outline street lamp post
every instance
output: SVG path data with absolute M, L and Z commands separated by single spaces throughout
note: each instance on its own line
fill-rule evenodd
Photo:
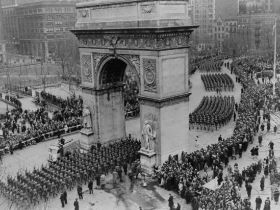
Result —
M 7 89 L 6 88 L 6 93 L 8 97 L 8 101 L 10 97 L 9 90 L 9 69 L 7 65 L 6 70 L 6 75 L 7 81 L 6 85 Z M 9 103 L 6 103 L 6 107 L 7 113 L 9 111 L 8 104 Z
M 274 58 L 273 73 L 273 95 L 275 96 L 276 76 L 276 62 L 277 56 L 276 58 L 277 52 L 276 53 L 277 41 L 277 18 L 275 18 L 275 23 L 273 27 L 274 37 Z

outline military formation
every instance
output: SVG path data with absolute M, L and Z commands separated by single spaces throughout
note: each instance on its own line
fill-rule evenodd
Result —
M 208 73 L 221 71 L 221 67 L 223 66 L 223 62 L 222 60 L 212 61 L 214 60 L 209 60 L 203 63 L 199 66 L 199 70 L 202 72 L 204 72 Z
M 260 162 L 256 162 L 246 168 L 240 173 L 237 164 L 234 164 L 234 169 L 230 168 L 231 160 L 237 159 L 237 157 L 242 158 L 242 153 L 248 149 L 248 145 L 253 143 L 257 133 L 262 134 L 264 129 L 260 121 L 262 116 L 264 121 L 268 118 L 266 115 L 267 105 L 272 94 L 272 85 L 257 85 L 252 76 L 253 67 L 248 66 L 247 61 L 239 59 L 233 62 L 234 72 L 242 86 L 241 97 L 240 103 L 232 106 L 238 114 L 234 129 L 233 134 L 230 138 L 224 139 L 220 136 L 217 143 L 209 145 L 205 148 L 199 149 L 191 153 L 182 153 L 181 160 L 175 157 L 170 156 L 168 160 L 164 162 L 158 174 L 160 185 L 168 190 L 174 190 L 185 199 L 187 204 L 191 204 L 194 210 L 239 209 L 252 210 L 251 199 L 252 184 L 255 180 L 256 174 L 261 173 L 262 167 L 264 176 L 260 180 L 260 191 L 264 190 L 265 179 L 269 174 L 273 175 L 273 168 L 277 168 L 275 163 L 273 163 L 273 142 L 269 142 L 269 158 L 266 158 L 264 163 Z M 262 205 L 262 200 L 259 196 L 256 200 L 256 209 L 271 210 L 270 198 L 265 199 Z M 203 185 L 216 178 L 217 185 L 222 187 L 215 190 L 208 190 Z M 244 181 L 248 198 L 242 200 L 240 189 Z M 277 188 L 273 193 L 275 203 L 277 206 L 280 193 Z M 254 151 L 254 155 L 258 156 L 258 148 L 253 147 Z M 210 105 L 206 106 L 202 106 L 198 109 L 209 110 L 205 107 L 211 107 Z M 225 169 L 226 167 L 229 171 L 225 177 Z M 264 110 L 264 115 L 261 114 L 261 110 Z M 276 175 L 272 178 L 277 180 Z M 262 146 L 260 139 L 259 141 L 260 146 Z M 251 63 L 255 63 L 253 59 Z M 212 176 L 208 176 L 211 172 Z M 266 132 L 269 132 L 269 127 Z
M 226 124 L 232 117 L 234 113 L 234 108 L 235 104 L 234 97 L 232 96 L 223 96 L 225 97 L 219 96 L 204 96 L 198 107 L 189 115 L 189 119 L 190 129 L 194 128 L 198 129 L 211 130 L 217 129 L 222 126 Z
M 233 81 L 229 75 L 224 73 L 222 74 L 202 74 L 201 77 L 202 80 L 206 91 L 233 91 L 234 85 Z
M 26 171 L 22 174 L 18 173 L 17 178 L 7 177 L 7 183 L 0 182 L 0 193 L 5 197 L 16 204 L 19 209 L 29 209 L 31 205 L 36 205 L 40 203 L 40 201 L 47 201 L 49 198 L 54 197 L 67 190 L 72 190 L 76 184 L 80 185 L 86 183 L 90 180 L 96 179 L 97 185 L 100 185 L 100 179 L 109 173 L 116 171 L 121 175 L 122 170 L 127 174 L 127 167 L 129 163 L 132 173 L 137 171 L 135 162 L 140 158 L 138 152 L 141 147 L 141 142 L 130 138 L 127 138 L 106 146 L 97 145 L 92 147 L 90 152 L 86 153 L 81 153 L 77 151 L 71 152 L 67 152 L 63 155 L 55 162 L 50 162 L 48 166 L 43 166 L 39 169 L 35 169 L 31 172 Z

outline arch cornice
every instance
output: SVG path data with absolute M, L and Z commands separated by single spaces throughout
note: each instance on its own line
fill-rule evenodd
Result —
M 140 50 L 163 50 L 183 48 L 189 48 L 190 35 L 193 31 L 193 27 L 171 27 L 169 28 L 157 28 L 135 29 L 131 29 L 97 30 L 74 30 L 72 31 L 78 38 L 81 47 L 89 48 L 110 49 L 127 49 L 131 50 L 135 49 Z

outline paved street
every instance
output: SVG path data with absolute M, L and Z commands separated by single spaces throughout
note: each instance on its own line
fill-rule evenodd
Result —
M 179 202 L 184 210 L 188 210 L 192 208 L 184 203 L 186 202 L 177 196 L 177 194 L 165 190 L 161 188 L 152 180 L 146 188 L 142 186 L 141 177 L 135 184 L 133 192 L 130 191 L 130 181 L 126 175 L 124 179 L 124 183 L 120 183 L 115 186 L 112 183 L 112 175 L 107 175 L 107 182 L 105 190 L 95 189 L 93 196 L 88 193 L 86 185 L 83 186 L 84 195 L 84 199 L 79 201 L 80 209 L 125 210 L 133 210 L 138 209 L 140 205 L 145 210 L 159 209 L 168 210 L 168 204 L 167 200 L 170 192 L 175 197 L 175 203 Z M 26 169 L 31 170 L 35 167 L 39 167 L 43 164 L 47 164 L 48 154 L 48 147 L 52 144 L 56 143 L 57 139 L 45 142 L 15 152 L 14 155 L 7 155 L 3 158 L 3 162 L 1 166 L 1 179 L 5 179 L 7 175 L 15 176 L 18 171 L 22 172 Z M 214 132 L 210 132 L 191 130 L 189 138 L 192 143 L 194 136 L 199 136 L 199 143 L 200 147 L 217 142 L 217 139 L 220 134 L 224 137 L 231 136 L 235 124 L 232 120 L 230 123 Z M 200 73 L 197 73 L 190 78 L 193 86 L 191 90 L 192 94 L 190 104 L 190 111 L 194 109 L 199 103 L 201 99 L 204 95 L 214 95 L 215 93 L 205 92 L 203 85 L 200 79 Z M 265 158 L 268 154 L 268 143 L 272 140 L 275 144 L 276 157 L 280 157 L 280 138 L 279 134 L 270 133 L 264 133 L 263 147 L 260 148 L 259 160 Z M 251 200 L 253 208 L 255 207 L 255 201 L 256 196 L 260 195 L 264 201 L 266 197 L 271 197 L 268 177 L 265 182 L 265 191 L 261 192 L 259 184 L 262 174 L 259 174 L 253 184 L 252 196 Z M 242 159 L 231 160 L 230 164 L 238 163 L 240 170 L 258 160 L 254 159 L 250 156 L 250 149 L 258 143 L 255 138 L 254 144 L 250 145 L 246 153 L 244 153 Z M 140 127 L 139 118 L 127 120 L 126 125 L 127 133 L 131 133 L 135 137 L 140 137 Z M 46 203 L 42 203 L 34 209 L 63 209 L 60 203 L 59 196 L 51 199 Z M 73 209 L 73 203 L 77 195 L 76 188 L 68 193 L 68 203 L 64 209 L 68 210 Z M 34 105 L 31 98 L 21 99 L 24 108 L 35 109 Z M 271 120 L 272 126 L 280 124 L 280 114 L 279 112 L 272 115 Z M 236 101 L 240 101 L 240 86 L 236 85 L 234 90 L 231 94 L 235 96 Z M 7 209 L 11 204 L 4 200 L 0 200 L 0 209 Z M 79 133 L 71 136 L 67 136 L 66 139 L 79 139 Z M 241 191 L 243 199 L 247 196 L 244 185 Z M 191 147 L 185 150 L 192 151 L 198 148 L 191 144 Z M 272 210 L 276 210 L 280 208 L 272 203 Z M 211 181 L 210 185 L 216 184 L 215 181 Z M 223 72 L 228 72 L 224 68 Z M 224 174 L 227 174 L 225 169 Z M 14 209 L 12 204 L 12 209 Z
M 85 191 L 84 200 L 80 201 L 80 209 L 100 209 L 109 210 L 113 209 L 124 210 L 132 210 L 136 209 L 140 206 L 145 207 L 142 209 L 158 209 L 167 210 L 167 201 L 169 193 L 154 184 L 150 184 L 148 187 L 144 188 L 141 185 L 141 181 L 140 179 L 136 182 L 135 187 L 133 192 L 130 191 L 130 182 L 127 176 L 124 177 L 125 182 L 113 187 L 112 182 L 112 177 L 110 174 L 107 178 L 106 190 L 94 190 L 93 196 L 88 193 L 86 184 L 83 187 L 83 191 Z M 48 141 L 31 146 L 22 150 L 15 151 L 13 155 L 8 155 L 4 156 L 3 161 L 0 167 L 1 173 L 0 177 L 4 182 L 7 175 L 16 176 L 17 171 L 22 172 L 26 169 L 31 171 L 34 167 L 38 168 L 43 164 L 47 164 L 48 156 L 48 147 L 53 144 L 57 144 L 57 139 Z M 62 209 L 59 198 L 59 197 L 52 199 L 46 203 L 43 203 L 33 209 Z M 73 203 L 77 195 L 76 188 L 70 192 L 68 192 L 68 201 L 69 203 L 64 209 L 68 210 L 73 209 Z M 0 209 L 7 209 L 10 204 L 5 200 L 0 199 Z M 79 134 L 68 136 L 64 139 L 79 139 Z M 181 199 L 179 203 L 183 204 L 184 203 Z M 186 205 L 186 209 L 190 209 Z M 93 202 L 95 205 L 91 206 Z M 173 192 L 174 196 L 176 196 Z
M 0 129 L 0 210 L 230 210 L 280 210 L 280 204 L 275 203 L 280 194 L 280 152 L 280 64 L 279 60 L 280 0 L 116 0 L 0 0 L 0 87 L 4 92 L 7 88 L 15 98 L 8 99 L 15 107 L 0 101 L 0 114 L 2 118 Z M 36 105 L 38 93 L 43 91 L 47 93 L 40 102 L 46 108 Z M 124 115 L 133 116 L 141 106 L 140 117 L 124 120 Z M 256 205 L 256 199 L 259 195 L 263 201 L 260 209 Z M 261 172 L 255 165 L 261 162 L 263 166 Z M 139 142 L 123 137 L 130 135 Z M 267 175 L 263 189 L 264 169 Z M 34 97 L 28 96 L 31 87 Z M 85 154 L 85 147 L 93 154 Z M 177 192 L 165 190 L 174 188 Z M 271 202 L 267 208 L 267 199 Z M 172 194 L 173 202 L 169 199 Z M 57 161 L 49 165 L 50 161 Z
M 38 106 L 33 103 L 33 98 L 31 97 L 25 97 L 18 100 L 20 100 L 22 104 L 22 109 L 25 110 L 29 110 L 34 111 L 38 109 Z
M 189 148 L 185 151 L 190 152 L 198 149 L 195 145 L 195 139 L 197 139 L 198 143 L 201 147 L 205 147 L 210 144 L 216 143 L 219 136 L 221 134 L 223 138 L 229 137 L 233 134 L 233 130 L 235 123 L 232 118 L 231 121 L 224 126 L 217 130 L 211 131 L 205 131 L 193 129 L 189 131 Z M 206 92 L 203 83 L 201 79 L 201 73 L 197 70 L 196 73 L 190 77 L 190 82 L 191 80 L 192 87 L 190 91 L 192 93 L 190 97 L 189 108 L 190 113 L 194 111 L 194 109 L 198 107 L 204 95 L 205 96 L 213 96 L 218 94 L 215 92 Z M 225 91 L 227 92 L 222 91 L 221 96 L 234 96 L 236 102 L 240 102 L 241 85 L 236 83 L 233 91 Z M 231 74 L 229 70 L 223 67 L 221 73 L 227 73 L 232 79 L 235 83 L 235 75 Z
M 13 109 L 13 107 L 9 105 L 8 105 L 5 103 L 1 101 L 0 102 L 0 114 L 5 114 L 7 110 L 7 105 L 9 110 Z

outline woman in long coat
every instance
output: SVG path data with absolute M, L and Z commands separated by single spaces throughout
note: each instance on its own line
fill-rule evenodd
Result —
M 278 204 L 279 198 L 280 193 L 278 189 L 275 189 L 274 194 L 274 199 L 276 204 Z

